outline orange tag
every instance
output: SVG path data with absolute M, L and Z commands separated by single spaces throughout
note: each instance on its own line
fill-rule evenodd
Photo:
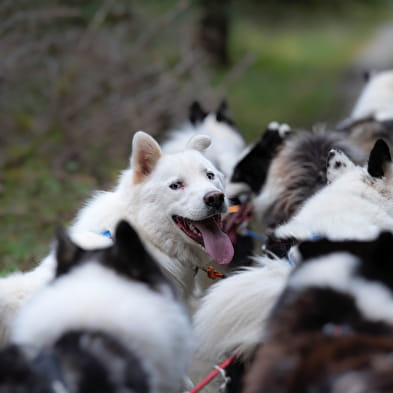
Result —
M 209 266 L 206 271 L 208 276 L 210 279 L 223 278 L 224 276 L 224 275 L 216 270 L 211 266 Z
M 229 207 L 228 210 L 229 213 L 234 213 L 238 212 L 240 207 L 238 206 L 240 205 L 233 205 Z

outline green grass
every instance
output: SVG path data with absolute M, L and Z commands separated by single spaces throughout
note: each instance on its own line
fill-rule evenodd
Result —
M 66 178 L 60 178 L 49 169 L 48 163 L 37 157 L 30 157 L 20 166 L 16 166 L 5 171 L 2 179 L 4 191 L 0 197 L 0 212 L 3 240 L 0 244 L 0 275 L 19 269 L 27 269 L 34 265 L 48 253 L 55 230 L 59 225 L 67 225 L 74 216 L 78 208 L 81 204 L 97 186 L 96 179 L 83 173 L 82 167 L 79 174 L 74 172 L 75 163 L 69 162 L 70 170 Z M 115 177 L 115 170 L 111 176 L 109 165 L 106 176 L 108 180 Z
M 288 21 L 274 24 L 265 17 L 257 21 L 252 10 L 248 10 L 250 17 L 233 18 L 233 27 L 231 45 L 232 58 L 239 59 L 246 53 L 253 53 L 257 60 L 243 77 L 229 89 L 229 97 L 235 118 L 249 140 L 258 137 L 268 122 L 275 120 L 288 123 L 296 127 L 311 127 L 315 122 L 325 121 L 338 122 L 342 114 L 342 103 L 337 95 L 343 74 L 351 65 L 356 55 L 369 39 L 373 29 L 391 14 L 391 7 L 384 13 L 378 8 L 368 10 L 361 7 L 355 9 L 352 17 L 337 19 L 333 15 L 325 14 L 320 18 L 302 14 Z M 220 73 L 215 77 L 220 81 Z

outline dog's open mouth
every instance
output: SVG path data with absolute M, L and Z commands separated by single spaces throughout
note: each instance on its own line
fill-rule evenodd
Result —
M 222 225 L 221 216 L 218 214 L 200 221 L 195 221 L 179 216 L 173 216 L 173 219 L 177 226 L 190 238 L 201 245 L 218 264 L 227 264 L 231 262 L 234 253 L 233 246 L 227 234 L 222 231 Z
M 223 226 L 225 233 L 227 233 L 233 244 L 235 244 L 237 240 L 238 234 L 241 227 L 247 226 L 248 222 L 252 216 L 253 210 L 251 203 L 247 201 L 247 202 L 232 206 L 234 207 L 233 212 L 230 211 L 231 214 L 227 215 L 224 220 L 224 226 Z

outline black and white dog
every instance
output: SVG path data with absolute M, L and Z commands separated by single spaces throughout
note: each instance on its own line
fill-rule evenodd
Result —
M 180 152 L 190 139 L 197 134 L 201 134 L 209 136 L 212 142 L 210 147 L 204 153 L 207 158 L 214 164 L 216 168 L 222 172 L 228 182 L 233 168 L 246 146 L 245 141 L 239 130 L 232 119 L 228 114 L 228 107 L 227 103 L 224 99 L 219 105 L 216 111 L 207 112 L 198 101 L 194 101 L 190 106 L 189 111 L 189 121 L 179 128 L 169 132 L 162 144 L 162 149 L 164 153 L 170 154 Z
M 116 228 L 113 245 L 103 249 L 85 250 L 76 245 L 64 231 L 59 231 L 56 250 L 56 277 L 46 286 L 34 294 L 18 313 L 12 331 L 12 342 L 19 347 L 10 347 L 0 354 L 0 359 L 11 359 L 7 371 L 1 370 L 0 388 L 8 385 L 10 376 L 17 371 L 12 367 L 22 367 L 20 378 L 11 383 L 22 385 L 19 391 L 24 392 L 33 391 L 28 381 L 35 379 L 37 374 L 42 374 L 51 388 L 55 384 L 63 386 L 63 390 L 53 390 L 57 392 L 142 392 L 151 393 L 184 391 L 192 345 L 191 322 L 183 306 L 178 300 L 173 286 L 164 275 L 159 266 L 145 250 L 137 234 L 126 221 L 121 221 Z
M 393 236 L 391 232 L 383 232 L 373 241 L 331 241 L 324 239 L 312 242 L 305 242 L 299 246 L 303 261 L 290 277 L 286 288 L 273 309 L 265 338 L 250 372 L 245 381 L 244 393 L 271 392 L 323 392 L 342 393 L 352 391 L 362 393 L 391 391 L 393 386 L 392 372 L 393 327 Z
M 291 132 L 290 127 L 286 124 L 280 124 L 276 122 L 271 122 L 263 133 L 259 141 L 250 146 L 242 156 L 235 166 L 231 176 L 230 181 L 226 186 L 227 195 L 231 202 L 233 211 L 224 218 L 224 229 L 233 243 L 235 252 L 231 265 L 233 267 L 248 265 L 253 264 L 250 258 L 253 254 L 257 241 L 263 241 L 263 237 L 259 234 L 249 230 L 249 227 L 254 225 L 254 206 L 253 201 L 255 196 L 259 194 L 265 182 L 271 162 L 277 154 L 285 139 Z

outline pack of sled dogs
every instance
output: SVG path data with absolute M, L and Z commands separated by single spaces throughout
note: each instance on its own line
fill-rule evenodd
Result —
M 216 111 L 208 112 L 196 101 L 190 106 L 189 121 L 167 135 L 161 144 L 143 131 L 133 134 L 129 167 L 122 172 L 113 190 L 95 192 L 79 210 L 70 226 L 58 229 L 49 254 L 31 271 L 14 273 L 0 279 L 0 392 L 75 393 L 101 392 L 178 393 L 189 391 L 217 365 L 229 358 L 234 359 L 202 392 L 244 393 L 309 391 L 318 392 L 393 392 L 392 365 L 393 335 L 393 165 L 391 154 L 393 136 L 393 71 L 384 71 L 370 76 L 351 114 L 334 129 L 295 130 L 286 125 L 271 121 L 258 141 L 248 145 L 228 113 L 226 102 L 221 103 Z

